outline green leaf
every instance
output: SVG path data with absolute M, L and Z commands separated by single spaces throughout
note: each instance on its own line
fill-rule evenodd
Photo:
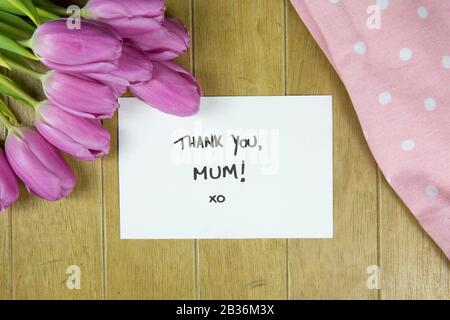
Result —
M 0 53 L 0 66 L 8 69 L 11 70 L 11 68 L 8 64 L 4 59 L 2 55 Z
M 7 68 L 12 70 L 16 70 L 26 75 L 38 80 L 42 80 L 42 77 L 44 74 L 34 70 L 25 58 L 17 55 L 10 52 L 0 50 L 0 57 L 3 61 Z
M 15 39 L 27 39 L 31 37 L 35 30 L 35 27 L 29 24 L 19 17 L 13 14 L 8 13 L 0 10 L 0 31 L 5 34 L 7 34 L 11 37 Z
M 26 16 L 26 14 L 22 12 L 8 2 L 4 0 L 0 0 L 0 10 L 6 12 L 16 15 L 22 16 Z M 56 14 L 52 13 L 45 9 L 38 7 L 36 7 L 36 11 L 43 21 L 45 21 L 54 20 L 60 18 L 60 16 Z
M 38 5 L 44 8 L 62 8 L 60 7 L 54 3 L 48 0 L 32 0 L 35 5 Z
M 9 64 L 7 61 L 11 61 L 26 68 L 31 68 L 31 66 L 26 59 L 21 56 L 18 55 L 8 51 L 0 50 L 0 57 L 3 57 L 4 60 L 6 60 L 6 63 Z
M 15 98 L 23 100 L 23 96 L 20 94 L 20 90 L 17 86 L 11 79 L 4 75 L 0 74 L 0 93 L 1 93 L 6 96 Z
M 0 99 L 0 112 L 10 120 L 13 124 L 18 125 L 19 123 L 15 115 L 14 114 L 7 106 L 4 102 L 4 101 Z
M 32 0 L 2 0 L 8 2 L 15 7 L 25 14 L 38 26 L 42 23 L 41 19 L 38 13 L 37 12 Z
M 32 106 L 36 105 L 37 101 L 30 96 L 17 86 L 18 85 L 11 80 L 11 79 L 4 75 L 0 74 L 0 93 L 4 94 L 5 95 L 27 103 Z
M 0 49 L 1 49 L 12 52 L 30 59 L 38 61 L 39 59 L 32 53 L 22 46 L 17 42 L 13 40 L 1 33 L 0 34 Z
M 14 6 L 8 2 L 3 0 L 1 0 L 0 3 L 0 10 L 3 11 L 11 13 L 17 15 L 26 15 Z
M 24 39 L 29 38 L 29 36 L 27 34 L 27 33 L 21 31 L 2 21 L 0 21 L 0 32 L 7 34 L 13 39 L 23 40 Z
M 47 21 L 58 19 L 60 18 L 60 16 L 56 14 L 50 12 L 44 9 L 37 7 L 36 8 L 36 9 L 39 15 L 44 22 Z
M 46 0 L 33 0 L 33 3 L 37 6 L 55 14 L 65 16 L 67 15 L 67 11 L 66 8 L 64 8 L 53 3 L 53 2 Z
M 31 35 L 33 34 L 36 29 L 36 27 L 30 24 L 23 19 L 21 18 L 16 15 L 6 12 L 2 11 L 0 11 L 0 20 L 10 24 L 15 27 Z

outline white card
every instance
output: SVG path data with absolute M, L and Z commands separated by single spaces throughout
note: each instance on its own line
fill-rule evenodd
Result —
M 283 96 L 279 97 L 203 97 L 200 114 L 189 118 L 179 118 L 161 113 L 134 98 L 120 99 L 119 124 L 120 233 L 122 239 L 232 239 L 255 238 L 333 238 L 332 117 L 332 96 Z

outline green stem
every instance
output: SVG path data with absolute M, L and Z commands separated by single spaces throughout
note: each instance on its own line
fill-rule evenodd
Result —
M 15 127 L 8 119 L 3 113 L 4 112 L 0 112 L 0 119 L 1 121 L 7 129 L 9 131 L 14 131 L 15 129 Z
M 54 13 L 49 11 L 42 8 L 37 7 L 36 9 L 40 17 L 45 21 L 53 20 L 61 18 L 59 17 L 61 16 Z
M 31 106 L 36 109 L 38 107 L 39 103 L 39 102 L 21 89 L 11 80 L 5 76 L 0 76 L 0 87 L 4 86 L 3 87 L 7 89 L 4 91 L 0 91 L 2 93 L 5 95 L 22 100 L 29 104 Z
M 47 8 L 47 10 L 51 11 L 51 12 L 60 16 L 67 16 L 69 15 L 67 11 L 67 9 L 59 7 L 54 7 L 56 8 L 50 8 L 52 9 Z
M 4 0 L 0 0 L 0 10 L 3 11 L 19 16 L 26 16 L 25 14 L 14 6 L 10 4 Z M 48 9 L 40 7 L 36 7 L 36 10 L 41 19 L 45 21 L 54 20 L 60 18 L 59 15 L 53 13 L 48 10 Z
M 24 47 L 29 48 L 31 49 L 32 47 L 32 38 L 30 38 L 26 40 L 17 40 L 18 43 Z
M 89 10 L 85 7 L 83 9 L 82 7 L 80 14 L 82 18 L 87 19 L 94 19 L 94 17 Z
M 26 48 L 24 47 L 18 42 L 0 33 L 0 49 L 8 51 L 22 56 L 33 60 L 39 61 L 39 58 L 37 57 L 31 52 Z M 24 41 L 20 42 L 32 44 L 32 38 L 31 39 Z
M 21 72 L 34 78 L 38 80 L 42 80 L 41 79 L 44 74 L 33 70 L 32 69 L 18 63 L 6 57 L 3 57 L 3 59 L 7 64 L 7 65 L 13 69 Z
M 0 21 L 0 31 L 2 31 L 6 34 L 10 35 L 12 38 L 19 39 L 29 38 L 31 36 L 28 33 L 21 30 L 15 28 Z
M 10 13 L 0 10 L 0 31 L 4 34 L 9 35 L 7 36 L 16 40 L 19 39 L 28 39 L 34 33 L 36 28 L 32 25 L 28 23 L 20 17 Z
M 36 26 L 42 25 L 42 21 L 39 15 L 36 10 L 36 8 L 32 2 L 31 0 L 5 0 L 14 7 L 22 12 L 31 19 Z
M 41 8 L 47 10 L 45 11 L 50 12 L 57 15 L 63 16 L 67 16 L 67 10 L 63 7 L 58 5 L 51 1 L 43 0 L 33 0 L 37 8 Z

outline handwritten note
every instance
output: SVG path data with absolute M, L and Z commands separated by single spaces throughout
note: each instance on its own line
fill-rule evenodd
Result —
M 253 238 L 329 238 L 333 236 L 332 200 L 332 103 L 330 96 L 290 96 L 286 97 L 207 97 L 202 99 L 202 108 L 199 114 L 192 118 L 178 118 L 163 114 L 132 98 L 121 99 L 121 108 L 119 112 L 119 162 L 121 239 L 202 239 Z

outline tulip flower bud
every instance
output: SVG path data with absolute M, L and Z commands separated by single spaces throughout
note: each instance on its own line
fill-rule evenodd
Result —
M 131 91 L 134 95 L 148 104 L 158 109 L 163 112 L 179 116 L 191 116 L 198 112 L 200 103 L 201 90 L 195 78 L 188 72 L 173 62 L 153 62 L 153 75 L 152 79 L 144 84 L 130 87 Z
M 115 29 L 119 36 L 126 37 L 144 34 L 159 28 L 160 24 L 164 19 L 164 15 L 165 9 L 164 0 L 90 0 L 82 10 L 82 16 L 87 19 L 97 20 L 107 24 Z
M 76 182 L 76 178 L 67 163 L 57 150 L 42 137 L 35 129 L 24 127 L 22 128 L 17 128 L 10 132 L 6 140 L 5 147 L 6 155 L 11 167 L 17 176 L 22 180 L 29 191 L 44 199 L 51 201 L 59 200 L 69 195 L 75 186 Z
M 85 118 L 98 119 L 108 118 L 112 117 L 116 109 L 118 108 L 117 97 L 112 88 L 100 82 L 90 79 L 86 77 L 63 73 L 55 71 L 49 71 L 42 79 L 43 88 L 46 95 L 52 103 L 68 112 Z
M 81 160 L 92 161 L 109 153 L 110 146 L 110 136 L 107 130 L 102 127 L 101 123 L 97 120 L 78 117 L 64 111 L 48 102 L 41 102 L 36 110 L 37 111 L 35 125 L 40 134 L 49 142 L 61 150 Z
M 110 86 L 118 94 L 122 95 L 126 90 L 129 85 L 137 85 L 149 81 L 152 77 L 153 66 L 151 62 L 140 50 L 135 48 L 128 43 L 124 43 L 123 48 L 122 55 L 119 60 L 117 69 L 107 74 L 87 74 L 85 75 Z
M 130 37 L 129 41 L 134 45 L 147 53 L 148 58 L 152 61 L 166 61 L 171 60 L 188 51 L 190 46 L 190 37 L 188 31 L 178 19 L 172 18 L 166 18 L 161 27 L 155 31 L 142 35 L 134 37 Z
M 123 78 L 114 75 L 110 73 L 108 74 L 91 74 L 87 73 L 89 74 L 85 74 L 86 77 L 103 84 L 109 87 L 112 91 L 116 97 L 120 97 L 126 92 L 130 82 Z M 107 119 L 111 116 L 106 116 Z
M 31 39 L 30 46 L 34 52 L 41 60 L 48 67 L 59 71 L 80 73 L 84 72 L 107 73 L 115 69 L 122 50 L 122 40 L 112 29 L 105 25 L 90 21 L 82 20 L 80 29 L 68 28 L 66 19 L 60 19 L 47 22 L 38 27 Z
M 16 202 L 19 196 L 19 189 L 17 180 L 8 162 L 2 149 L 0 149 L 0 213 L 6 209 Z

